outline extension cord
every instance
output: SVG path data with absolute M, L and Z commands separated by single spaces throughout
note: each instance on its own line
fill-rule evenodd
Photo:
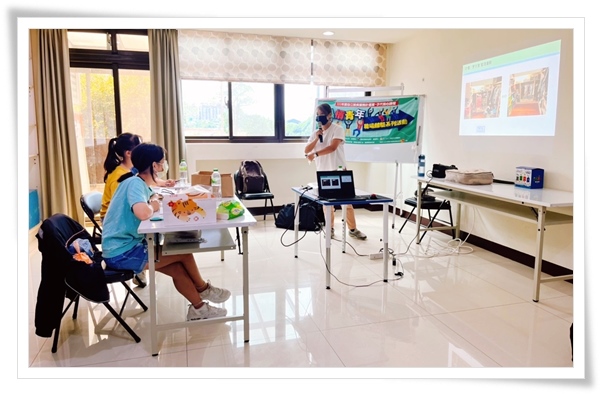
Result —
M 373 253 L 369 255 L 369 258 L 372 260 L 383 259 L 383 252 L 378 252 L 380 253 Z

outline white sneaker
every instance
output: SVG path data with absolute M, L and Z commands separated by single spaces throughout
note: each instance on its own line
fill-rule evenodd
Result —
M 359 240 L 364 240 L 368 237 L 366 235 L 359 230 L 358 229 L 354 229 L 349 231 L 349 235 L 354 238 L 361 239 Z
M 144 288 L 147 284 L 146 276 L 145 271 L 142 271 L 141 273 L 135 274 L 132 280 L 132 282 L 133 284 L 142 288 Z
M 212 306 L 205 302 L 201 307 L 197 309 L 192 305 L 190 305 L 188 310 L 187 317 L 187 321 L 215 318 L 218 317 L 223 317 L 227 315 L 227 311 L 225 308 L 221 308 Z
M 203 301 L 210 301 L 216 303 L 221 303 L 226 301 L 230 298 L 231 294 L 230 290 L 218 288 L 213 286 L 212 285 L 209 279 L 207 282 L 208 286 L 205 290 L 199 293 L 199 294 Z

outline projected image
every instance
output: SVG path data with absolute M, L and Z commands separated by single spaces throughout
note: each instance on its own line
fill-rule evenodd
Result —
M 495 78 L 472 82 L 466 84 L 465 89 L 464 119 L 489 118 L 494 118 L 499 116 L 500 112 L 502 77 L 495 77 Z
M 510 75 L 510 94 L 508 95 L 507 116 L 511 117 L 520 116 L 533 116 L 546 114 L 548 93 L 548 74 L 549 70 L 547 67 L 541 69 Z
M 555 136 L 556 128 L 561 42 L 555 41 L 544 44 L 469 63 L 464 65 L 461 85 L 459 136 L 529 136 L 538 137 Z

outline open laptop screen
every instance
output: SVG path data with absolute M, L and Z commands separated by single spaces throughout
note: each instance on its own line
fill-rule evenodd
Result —
M 329 199 L 333 198 L 337 199 L 350 198 L 355 198 L 355 189 L 352 170 L 345 170 L 343 171 L 317 171 L 317 181 L 319 196 L 322 199 Z

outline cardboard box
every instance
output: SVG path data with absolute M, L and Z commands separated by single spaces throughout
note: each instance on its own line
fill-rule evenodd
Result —
M 516 173 L 515 186 L 527 188 L 532 189 L 536 189 L 543 188 L 544 170 L 540 168 L 529 167 L 525 166 L 516 167 Z
M 197 197 L 183 193 L 178 194 L 168 195 L 163 196 L 162 205 L 163 219 L 167 224 L 204 223 L 215 223 L 217 220 L 216 207 L 217 209 L 217 199 L 213 198 L 208 198 L 207 194 Z
M 223 198 L 230 198 L 234 197 L 234 189 L 233 174 L 221 174 L 221 193 Z M 210 187 L 211 183 L 211 179 L 212 171 L 200 171 L 197 173 L 191 175 L 191 186 L 200 185 L 206 187 Z

